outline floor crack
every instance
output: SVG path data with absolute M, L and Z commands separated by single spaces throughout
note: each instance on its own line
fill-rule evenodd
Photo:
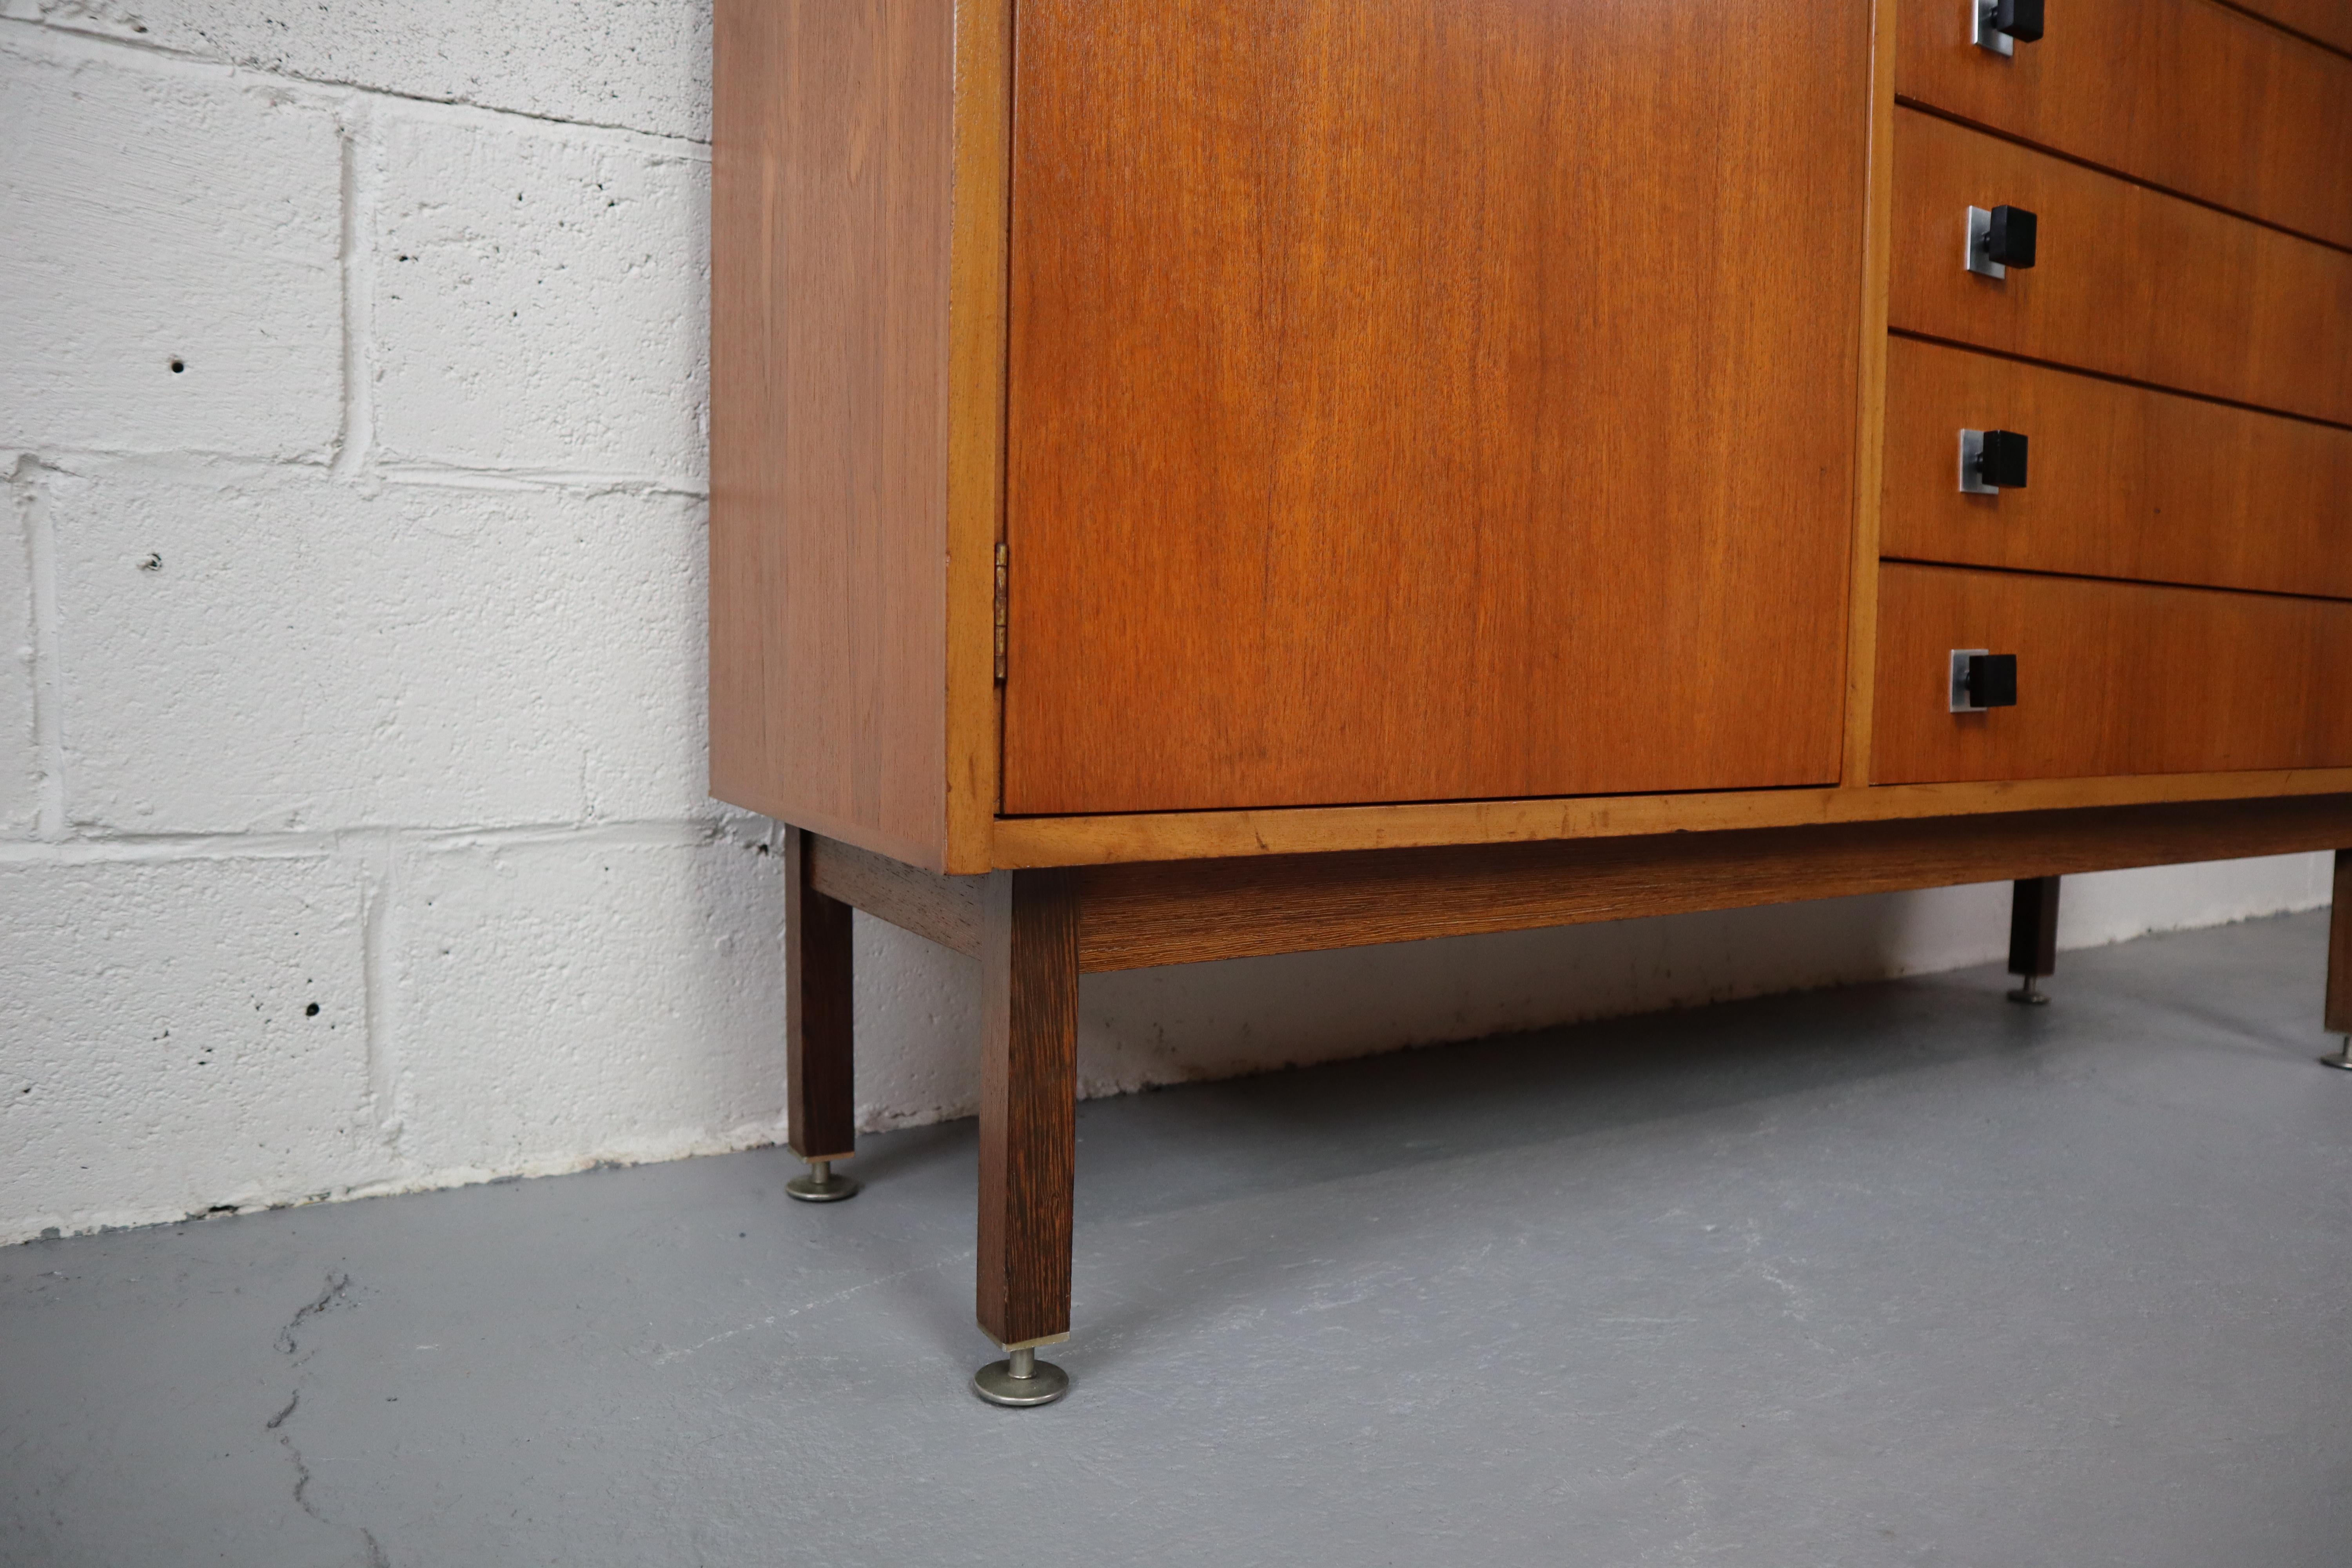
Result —
M 299 1308 L 279 1332 L 277 1342 L 278 1350 L 289 1354 L 297 1352 L 299 1331 L 307 1320 L 331 1309 L 344 1300 L 351 1286 L 348 1273 L 338 1271 L 328 1275 L 323 1290 L 316 1299 Z
M 294 1468 L 293 1500 L 305 1514 L 327 1528 L 355 1531 L 363 1548 L 365 1568 L 391 1568 L 390 1560 L 373 1532 L 362 1527 L 329 1519 L 307 1497 L 313 1475 L 287 1425 L 299 1407 L 301 1394 L 298 1384 L 284 1405 L 265 1423 L 265 1430 L 275 1434 Z M 338 1306 L 349 1305 L 350 1278 L 341 1270 L 328 1275 L 320 1296 L 298 1309 L 277 1336 L 277 1347 L 293 1359 L 297 1375 L 316 1350 L 301 1350 L 299 1332 L 307 1321 Z

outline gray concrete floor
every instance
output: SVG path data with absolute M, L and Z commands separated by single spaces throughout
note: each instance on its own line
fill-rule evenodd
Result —
M 1073 1397 L 1043 1412 L 998 1412 L 963 1391 L 989 1348 L 971 1324 L 971 1124 L 871 1139 L 856 1202 L 818 1209 L 782 1199 L 794 1163 L 779 1152 L 29 1245 L 0 1253 L 0 1562 L 50 1565 L 1122 1564 L 2341 1565 L 2352 1554 L 2352 1077 L 2317 1068 L 2325 919 L 2305 915 L 2066 957 L 2046 1012 L 2007 1006 L 1992 971 L 1734 1005 L 1098 1103 L 1083 1108 Z

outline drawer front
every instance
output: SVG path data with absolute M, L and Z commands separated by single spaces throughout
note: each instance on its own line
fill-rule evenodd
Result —
M 1890 343 L 1882 553 L 1906 559 L 2197 585 L 2352 598 L 2352 431 L 2146 389 L 1900 337 Z M 1958 483 L 1958 432 L 1965 428 L 2014 430 L 2030 439 L 2029 485 L 1993 495 L 1963 493 Z
M 2340 245 L 2352 245 L 2352 60 L 2206 0 L 2071 0 L 2053 16 L 2045 37 L 2003 58 L 1974 45 L 1968 0 L 1906 0 L 1901 19 L 1897 94 L 2126 174 Z
M 2352 604 L 1894 563 L 1882 569 L 1873 782 L 1882 784 L 2012 780 L 2352 765 Z M 1979 713 L 1949 712 L 1949 654 L 1958 648 L 2017 655 L 2018 705 Z
M 1894 267 L 1890 292 L 1890 324 L 1902 330 L 2227 399 L 2352 425 L 2352 254 L 2283 233 L 1906 109 L 1897 112 Z M 2031 209 L 2040 217 L 2038 266 L 1995 279 L 1966 269 L 1968 208 L 2001 205 Z
M 2342 51 L 2352 52 L 2352 0 L 2227 0 L 2238 9 L 2264 17 Z

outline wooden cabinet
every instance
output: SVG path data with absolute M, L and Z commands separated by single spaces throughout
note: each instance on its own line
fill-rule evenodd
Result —
M 711 791 L 794 826 L 795 987 L 828 994 L 793 1014 L 795 1146 L 817 1161 L 847 1153 L 847 904 L 975 954 L 985 967 L 982 1325 L 1016 1350 L 1066 1330 L 1074 1002 L 1079 971 L 2352 842 L 2352 23 L 2337 0 L 2078 0 L 2000 54 L 1979 45 L 1972 0 L 1832 0 L 1800 6 L 1497 0 L 719 0 L 714 132 Z M 1955 653 L 1979 702 L 1953 710 Z

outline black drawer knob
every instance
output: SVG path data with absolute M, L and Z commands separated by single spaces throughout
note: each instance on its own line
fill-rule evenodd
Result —
M 2018 705 L 2017 655 L 1996 655 L 1985 650 L 1954 650 L 1951 655 L 1950 681 L 1950 710 L 1955 713 L 1976 712 Z
M 2003 56 L 2012 56 L 2017 43 L 2040 41 L 2043 35 L 2043 0 L 1971 0 L 1975 7 L 1974 40 L 1980 47 Z
M 2037 42 L 2043 37 L 2044 0 L 1994 0 L 1993 27 L 1996 31 L 2021 42 Z
M 2018 698 L 2017 656 L 1997 655 L 1973 655 L 1969 662 L 1969 692 L 1978 709 L 2015 707 Z
M 2031 268 L 2036 264 L 2038 245 L 2038 216 L 2032 210 L 2003 205 L 1990 210 L 1975 207 L 1969 208 L 1969 242 L 1966 259 L 1969 270 L 1994 278 L 2004 278 L 2010 268 Z
M 1989 259 L 2006 268 L 2032 268 L 2035 266 L 2038 237 L 2038 216 L 2030 210 L 2002 205 L 1991 210 L 1985 244 Z
M 2023 434 L 2001 430 L 1979 431 L 1964 429 L 1960 434 L 1960 488 L 1965 493 L 1997 494 L 2005 489 L 2028 488 L 2030 438 Z

